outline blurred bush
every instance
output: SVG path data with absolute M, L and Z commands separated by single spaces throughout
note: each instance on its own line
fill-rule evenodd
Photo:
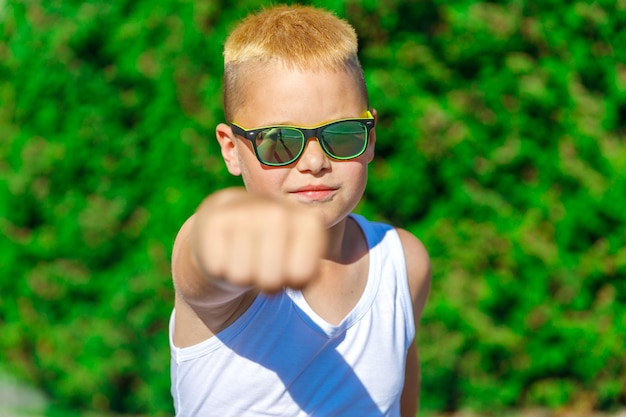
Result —
M 377 157 L 372 166 L 370 184 L 358 211 L 409 229 L 423 240 L 433 257 L 434 287 L 420 331 L 424 409 L 446 411 L 469 407 L 479 410 L 529 406 L 606 410 L 626 404 L 626 175 L 626 2 L 387 0 L 337 0 L 318 3 L 351 20 L 361 37 L 361 54 L 373 106 L 379 110 Z M 221 119 L 221 48 L 226 34 L 239 18 L 268 2 L 247 0 L 241 2 L 166 0 L 59 2 L 5 0 L 0 3 L 0 358 L 5 367 L 34 382 L 66 407 L 155 415 L 171 415 L 167 326 L 173 295 L 168 264 L 175 232 L 207 193 L 240 181 L 227 175 L 214 138 L 214 127 Z

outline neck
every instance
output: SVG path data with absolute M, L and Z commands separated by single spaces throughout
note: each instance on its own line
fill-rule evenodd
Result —
M 329 242 L 326 254 L 326 259 L 337 262 L 341 262 L 344 257 L 344 240 L 346 237 L 346 230 L 348 221 L 347 217 L 335 225 L 328 229 L 328 242 Z
M 367 251 L 367 246 L 365 242 L 365 238 L 356 222 L 348 217 L 347 217 L 340 222 L 329 229 L 328 232 L 329 245 L 325 258 L 329 261 L 344 264 L 349 264 L 354 262 L 363 256 L 363 250 Z

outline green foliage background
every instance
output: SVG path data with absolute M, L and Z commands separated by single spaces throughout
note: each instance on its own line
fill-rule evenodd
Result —
M 486 410 L 534 406 L 607 410 L 626 405 L 626 12 L 626 1 L 537 1 L 337 0 L 317 2 L 351 21 L 360 35 L 362 59 L 373 105 L 379 112 L 377 155 L 360 212 L 410 229 L 424 241 L 433 259 L 434 286 L 419 335 L 423 374 L 422 407 L 431 411 Z M 203 0 L 24 1 L 0 0 L 0 365 L 36 384 L 65 408 L 154 415 L 171 415 L 167 326 L 173 295 L 169 272 L 171 245 L 178 229 L 208 192 L 240 182 L 227 174 L 214 141 L 214 127 L 221 119 L 221 49 L 225 36 L 240 17 L 268 2 Z

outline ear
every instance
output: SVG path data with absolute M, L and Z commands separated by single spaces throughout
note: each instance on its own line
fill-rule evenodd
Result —
M 237 176 L 241 175 L 241 169 L 237 152 L 238 152 L 236 138 L 232 131 L 231 127 L 224 123 L 219 123 L 216 128 L 216 137 L 221 149 L 221 153 L 228 170 L 230 174 Z
M 375 154 L 376 131 L 375 127 L 370 131 L 368 147 L 367 147 L 366 153 L 367 151 L 367 157 L 368 163 L 373 161 Z M 372 108 L 370 111 L 374 118 L 375 123 L 376 125 L 377 119 L 377 113 L 376 109 Z

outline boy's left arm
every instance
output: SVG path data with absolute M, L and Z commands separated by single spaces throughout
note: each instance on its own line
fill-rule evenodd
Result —
M 422 243 L 412 234 L 402 229 L 398 229 L 406 260 L 409 287 L 413 303 L 413 314 L 415 323 L 416 337 L 419 326 L 419 322 L 430 291 L 431 283 L 431 273 L 430 260 L 427 252 Z M 420 369 L 417 346 L 415 339 L 408 349 L 405 371 L 405 381 L 401 399 L 401 417 L 416 417 L 419 407 L 420 383 Z

